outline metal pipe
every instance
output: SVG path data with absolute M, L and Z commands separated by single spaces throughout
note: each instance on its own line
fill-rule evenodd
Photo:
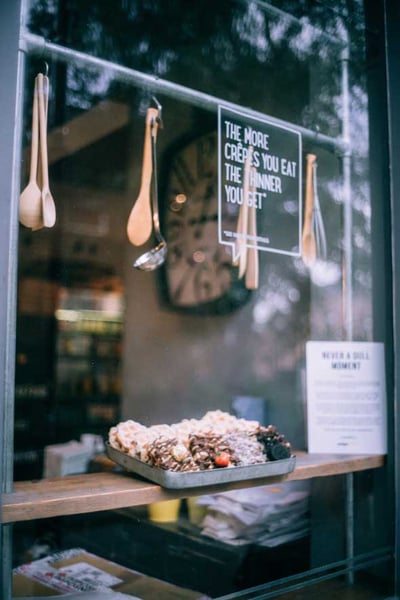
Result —
M 0 480 L 1 492 L 9 492 L 13 490 L 14 434 L 15 346 L 16 342 L 17 280 L 18 230 L 18 199 L 20 187 L 20 172 L 21 156 L 23 89 L 25 58 L 21 53 L 16 53 L 20 32 L 21 22 L 24 17 L 24 2 L 19 1 L 2 5 L 2 22 L 5 27 L 1 45 L 5 80 L 9 83 L 5 88 L 5 102 L 2 102 L 2 126 L 4 148 L 8 149 L 2 159 L 2 196 L 4 200 L 3 220 L 2 241 L 2 265 L 3 283 L 1 292 L 3 309 L 2 338 L 4 339 L 2 355 L 3 366 L 0 395 L 0 426 L 2 430 L 0 434 L 1 452 Z M 0 568 L 0 597 L 5 599 L 12 598 L 12 539 L 13 527 L 2 524 L 0 534 L 0 553 L 2 557 Z
M 115 79 L 124 82 L 146 88 L 154 94 L 160 93 L 181 101 L 185 101 L 204 109 L 216 112 L 220 105 L 232 110 L 243 112 L 243 106 L 210 95 L 136 70 L 56 44 L 46 41 L 43 37 L 25 32 L 21 35 L 20 46 L 21 51 L 30 54 L 37 54 L 44 58 L 54 58 L 75 64 L 100 70 L 107 70 L 112 72 Z M 282 127 L 289 127 L 301 134 L 303 138 L 312 142 L 334 153 L 341 155 L 348 149 L 341 139 L 334 138 L 272 116 L 268 116 L 268 120 L 272 123 Z M 259 119 L 265 119 L 265 114 L 246 107 L 245 111 L 251 117 Z
M 345 335 L 346 340 L 352 340 L 353 336 L 352 285 L 352 220 L 351 175 L 350 125 L 350 106 L 348 65 L 349 61 L 349 47 L 347 44 L 341 54 L 342 78 L 342 139 L 346 149 L 343 153 L 342 158 L 342 170 L 343 184 L 342 188 L 343 200 L 343 224 L 344 228 L 343 235 L 343 247 L 345 267 L 343 284 L 344 298 L 343 297 Z M 343 35 L 347 38 L 348 32 L 344 31 Z
M 354 473 L 348 473 L 345 477 L 345 494 L 346 500 L 345 500 L 346 530 L 346 557 L 349 562 L 349 571 L 346 577 L 349 585 L 354 585 L 354 573 L 352 569 L 354 556 Z
M 342 156 L 342 174 L 343 182 L 342 186 L 343 214 L 343 280 L 342 295 L 344 336 L 347 341 L 351 341 L 353 337 L 352 274 L 352 263 L 353 259 L 352 248 L 352 221 L 351 167 L 350 132 L 350 110 L 349 77 L 348 67 L 349 63 L 349 44 L 347 28 L 343 25 L 342 33 L 344 44 L 341 54 L 342 96 L 342 136 L 346 149 Z M 353 561 L 354 555 L 354 473 L 348 473 L 345 477 L 345 484 L 346 554 L 347 560 Z M 350 569 L 347 575 L 348 585 L 354 584 L 354 572 Z

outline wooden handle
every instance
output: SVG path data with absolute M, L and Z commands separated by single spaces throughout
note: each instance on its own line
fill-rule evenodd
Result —
M 247 249 L 247 263 L 245 281 L 245 285 L 247 289 L 254 290 L 258 289 L 259 281 L 259 265 L 257 243 L 256 239 L 257 233 L 257 210 L 255 206 L 251 206 L 249 209 L 249 217 L 248 232 L 251 237 L 250 241 L 255 244 Z
M 305 206 L 305 210 L 304 227 L 303 231 L 310 232 L 312 225 L 312 219 L 314 199 L 313 188 L 313 167 L 315 163 L 316 159 L 316 155 L 312 154 L 308 154 L 306 158 L 307 162 L 306 173 L 306 187 Z
M 240 238 L 236 237 L 234 245 L 234 257 L 232 261 L 232 265 L 236 267 L 239 265 L 239 258 L 238 254 L 239 246 L 239 239 Z M 236 230 L 237 235 L 241 235 L 240 234 L 242 230 L 242 220 L 243 204 L 242 204 L 239 209 L 238 217 L 237 221 Z
M 244 274 L 246 269 L 247 257 L 247 251 L 246 240 L 248 225 L 248 213 L 247 194 L 243 193 L 243 202 L 241 206 L 240 225 L 238 244 L 238 252 L 240 252 L 238 260 L 238 279 L 242 278 Z M 243 191 L 245 191 L 245 187 Z
M 306 158 L 307 162 L 306 169 L 306 182 L 305 205 L 305 211 L 302 238 L 302 255 L 304 262 L 308 265 L 312 264 L 316 258 L 316 242 L 313 230 L 313 216 L 314 200 L 313 177 L 313 168 L 317 157 L 313 154 L 308 154 Z
M 45 95 L 44 76 L 41 74 L 38 75 L 38 94 L 39 116 L 39 127 L 40 149 L 42 184 L 44 190 L 49 188 L 48 159 L 47 144 L 47 115 Z
M 38 134 L 39 130 L 38 113 L 38 81 L 36 76 L 34 86 L 33 102 L 32 113 L 32 122 L 31 145 L 30 168 L 30 174 L 29 181 L 36 181 L 38 166 L 38 157 L 39 141 Z
M 152 162 L 151 137 L 157 135 L 158 127 L 158 110 L 154 108 L 149 108 L 146 114 L 145 131 L 143 152 L 141 182 L 139 193 L 128 219 L 127 228 L 127 232 L 128 238 L 133 245 L 139 246 L 147 242 L 151 235 L 152 229 L 152 216 L 150 199 L 151 189 L 151 182 L 153 169 Z
M 139 194 L 143 191 L 148 192 L 150 197 L 150 188 L 153 169 L 152 160 L 151 141 L 152 135 L 156 137 L 158 129 L 158 110 L 154 108 L 149 108 L 146 114 L 144 146 L 142 163 L 141 186 Z
M 247 289 L 254 290 L 258 289 L 259 279 L 259 265 L 257 243 L 256 236 L 257 238 L 257 208 L 253 204 L 248 210 L 248 231 L 249 237 L 248 241 L 251 245 L 247 248 L 247 262 L 245 278 L 245 285 Z M 249 187 L 249 192 L 253 193 L 257 190 L 253 182 Z M 253 166 L 250 171 L 253 175 L 256 170 Z
M 48 105 L 49 85 L 49 81 L 47 76 L 43 76 L 44 101 L 45 116 L 46 128 L 47 130 L 48 115 Z M 42 152 L 38 151 L 37 172 L 37 184 L 41 190 L 43 186 L 42 169 L 41 153 Z M 39 113 L 38 115 L 38 127 L 39 125 Z M 47 140 L 47 131 L 46 132 L 46 142 Z
M 242 278 L 246 271 L 247 259 L 247 246 L 248 220 L 248 207 L 249 181 L 253 147 L 249 147 L 249 151 L 244 164 L 244 178 L 243 183 L 241 212 L 238 225 L 240 225 L 240 228 L 238 242 L 238 251 L 240 251 L 239 260 L 239 264 L 238 279 Z

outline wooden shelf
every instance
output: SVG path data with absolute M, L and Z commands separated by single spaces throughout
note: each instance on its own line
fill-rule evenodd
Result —
M 128 473 L 104 472 L 35 481 L 16 482 L 12 493 L 2 494 L 2 523 L 8 523 L 67 515 L 80 514 L 127 507 L 144 505 L 151 502 L 181 497 L 212 493 L 285 481 L 301 480 L 342 474 L 378 468 L 384 465 L 385 457 L 381 455 L 372 456 L 324 455 L 308 454 L 304 452 L 296 452 L 296 469 L 291 473 L 284 476 L 231 483 L 223 486 L 219 485 L 181 490 L 166 490 L 157 485 L 140 479 Z

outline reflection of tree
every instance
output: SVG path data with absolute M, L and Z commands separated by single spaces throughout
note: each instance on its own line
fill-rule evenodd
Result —
M 62 1 L 37 0 L 34 4 L 31 21 L 32 30 L 55 42 L 149 73 L 169 79 L 179 78 L 180 83 L 216 94 L 225 88 L 225 99 L 256 107 L 270 114 L 276 113 L 285 119 L 307 101 L 304 84 L 307 80 L 307 62 L 318 53 L 318 42 L 307 35 L 302 42 L 293 43 L 299 36 L 302 28 L 290 21 L 282 27 L 282 20 L 267 15 L 257 2 L 241 2 L 204 0 L 200 2 L 189 3 L 179 0 L 168 2 L 143 2 L 136 0 L 118 2 L 79 0 Z M 93 83 L 86 73 L 74 69 L 74 78 L 83 83 L 74 85 L 81 95 L 93 89 Z
M 111 61 L 168 79 L 174 79 L 185 85 L 218 94 L 225 88 L 224 97 L 298 123 L 319 128 L 329 136 L 339 133 L 338 107 L 336 101 L 340 90 L 338 65 L 340 54 L 340 43 L 327 42 L 326 34 L 339 42 L 343 35 L 343 23 L 350 29 L 353 83 L 356 87 L 362 71 L 363 33 L 362 2 L 358 0 L 339 0 L 332 9 L 317 2 L 311 6 L 294 0 L 275 2 L 278 8 L 287 11 L 288 15 L 270 13 L 258 1 L 205 0 L 189 3 L 182 0 L 143 2 L 139 0 L 123 0 L 112 2 L 105 0 L 35 0 L 33 4 L 30 25 L 33 31 L 50 40 Z M 69 100 L 74 94 L 82 100 L 85 95 L 100 94 L 102 85 L 94 86 L 95 74 L 75 69 L 69 84 L 70 91 Z M 105 79 L 102 92 L 106 93 L 110 82 Z

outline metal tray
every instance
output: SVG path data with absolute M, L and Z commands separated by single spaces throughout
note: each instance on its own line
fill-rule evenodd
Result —
M 296 461 L 295 455 L 288 459 L 267 462 L 253 465 L 232 467 L 228 468 L 220 468 L 204 471 L 182 472 L 177 472 L 160 469 L 149 465 L 114 448 L 107 442 L 106 449 L 108 457 L 128 471 L 135 473 L 166 488 L 175 489 L 198 487 L 254 479 L 278 476 L 288 474 L 294 470 Z

